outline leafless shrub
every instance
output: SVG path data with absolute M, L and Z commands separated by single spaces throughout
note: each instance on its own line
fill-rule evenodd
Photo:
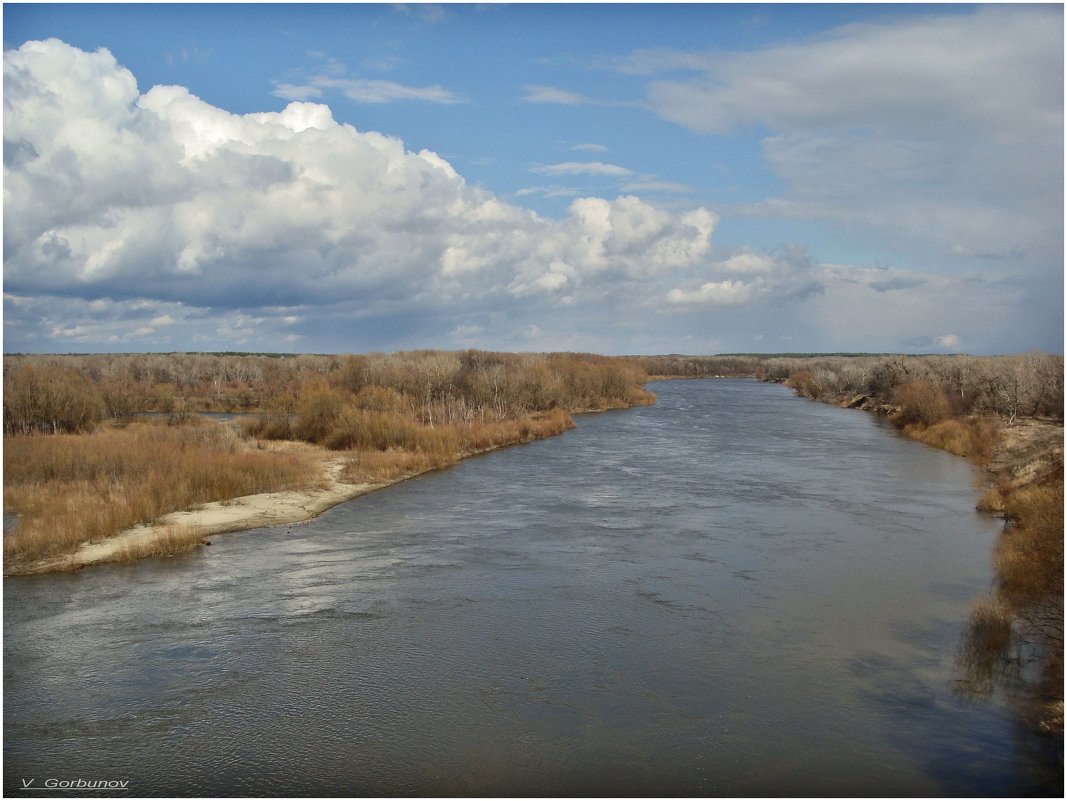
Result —
M 91 429 L 102 416 L 103 404 L 99 393 L 90 380 L 76 370 L 63 367 L 37 367 L 25 365 L 6 371 L 4 379 L 4 430 L 6 434 L 41 432 L 51 433 L 84 431 Z
M 900 409 L 897 421 L 900 426 L 913 425 L 932 426 L 948 418 L 951 413 L 949 402 L 941 388 L 926 380 L 912 380 L 895 387 L 892 400 Z

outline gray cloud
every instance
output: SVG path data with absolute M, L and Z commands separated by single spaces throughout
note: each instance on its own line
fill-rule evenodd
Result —
M 650 84 L 650 101 L 659 114 L 703 132 L 723 132 L 739 125 L 762 123 L 778 128 L 819 128 L 829 126 L 875 126 L 883 129 L 934 132 L 996 129 L 1016 140 L 1015 124 L 1034 125 L 1052 135 L 1060 122 L 1063 85 L 1062 54 L 1062 13 L 1057 7 L 989 7 L 969 15 L 923 16 L 887 23 L 854 24 L 841 28 L 818 40 L 742 53 L 692 54 L 660 52 L 660 62 L 670 58 L 704 74 L 684 81 L 660 81 Z
M 452 104 L 464 102 L 462 98 L 453 92 L 438 85 L 423 87 L 406 86 L 392 81 L 352 77 L 342 78 L 334 78 L 327 76 L 313 76 L 311 83 L 316 88 L 337 90 L 351 100 L 363 103 L 386 103 L 398 100 L 408 100 L 423 101 L 442 104 Z
M 534 195 L 542 196 L 547 198 L 568 197 L 576 197 L 583 193 L 576 188 L 557 185 L 538 185 L 520 189 L 515 192 L 515 197 L 522 197 Z
M 393 10 L 406 16 L 412 17 L 426 24 L 436 24 L 445 19 L 449 14 L 446 6 L 433 3 L 397 3 L 392 5 Z
M 908 289 L 921 286 L 926 283 L 926 279 L 920 276 L 897 276 L 893 278 L 881 281 L 873 281 L 868 284 L 871 288 L 878 292 L 885 292 L 904 289 Z
M 291 71 L 288 80 L 275 80 L 273 96 L 292 101 L 305 101 L 321 98 L 331 92 L 342 95 L 357 103 L 384 104 L 399 101 L 414 101 L 441 104 L 454 104 L 466 102 L 459 94 L 439 85 L 425 86 L 412 86 L 393 81 L 366 78 L 351 74 L 347 65 L 323 53 L 310 51 L 311 56 L 319 61 L 318 68 L 303 75 L 296 71 Z M 362 63 L 366 68 L 381 71 L 392 69 L 399 63 L 398 59 L 386 56 L 379 58 L 365 58 Z
M 572 105 L 579 105 L 595 101 L 580 94 L 548 86 L 534 85 L 528 85 L 524 87 L 525 93 L 521 99 L 527 102 Z
M 946 334 L 937 336 L 919 336 L 911 337 L 905 340 L 905 344 L 918 351 L 926 352 L 929 351 L 938 351 L 957 352 L 961 343 L 960 337 L 954 334 Z
M 661 117 L 699 132 L 721 134 L 761 125 L 771 133 L 762 141 L 766 161 L 787 187 L 782 195 L 736 210 L 747 213 L 823 220 L 875 229 L 894 246 L 917 241 L 954 254 L 1014 254 L 1033 263 L 1057 261 L 1063 249 L 1063 18 L 1060 6 L 984 6 L 971 13 L 919 16 L 845 26 L 817 39 L 742 53 L 682 53 L 668 50 L 640 51 L 612 66 L 636 75 L 684 74 L 647 83 L 647 106 Z
M 666 193 L 683 194 L 690 193 L 694 191 L 693 187 L 677 182 L 659 180 L 652 176 L 627 182 L 622 185 L 623 190 L 629 192 L 643 192 Z
M 303 100 L 322 97 L 325 92 L 333 90 L 358 103 L 382 104 L 397 101 L 421 101 L 442 104 L 452 104 L 464 102 L 457 94 L 438 85 L 423 87 L 413 87 L 390 81 L 354 77 L 338 78 L 325 75 L 314 75 L 304 84 L 275 83 L 274 95 L 287 100 Z
M 610 100 L 593 97 L 561 88 L 544 85 L 526 85 L 521 100 L 531 103 L 566 105 L 570 106 L 589 105 L 611 107 L 641 107 L 641 102 L 627 100 Z
M 302 101 L 316 99 L 322 96 L 323 92 L 322 88 L 308 84 L 293 84 L 282 82 L 275 82 L 275 88 L 272 94 L 277 97 L 288 100 Z
M 621 166 L 602 162 L 565 162 L 551 165 L 542 165 L 531 168 L 531 172 L 546 175 L 589 175 L 618 177 L 632 175 L 632 171 Z

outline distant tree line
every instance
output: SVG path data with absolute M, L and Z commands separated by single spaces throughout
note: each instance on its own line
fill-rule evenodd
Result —
M 851 358 L 779 359 L 769 360 L 765 368 L 767 376 L 787 380 L 800 394 L 815 398 L 825 395 L 838 397 L 864 395 L 900 405 L 904 413 L 928 425 L 952 416 L 991 415 L 1012 423 L 1017 417 L 1046 417 L 1063 420 L 1064 406 L 1064 380 L 1063 357 L 1039 352 L 1005 356 L 900 356 Z
M 178 418 L 193 412 L 263 413 L 281 436 L 290 436 L 293 420 L 299 417 L 310 439 L 320 439 L 307 427 L 356 401 L 362 407 L 405 414 L 428 426 L 515 418 L 525 414 L 556 409 L 571 412 L 650 401 L 640 387 L 648 379 L 639 366 L 626 359 L 588 354 L 511 354 L 469 350 L 457 352 L 424 350 L 398 353 L 361 355 L 153 354 L 19 355 L 4 358 L 4 430 L 6 435 L 86 431 L 105 419 L 125 420 L 145 412 L 159 412 Z
M 4 434 L 86 431 L 105 419 L 124 420 L 150 410 L 179 418 L 191 412 L 264 413 L 287 426 L 301 413 L 309 420 L 311 408 L 341 407 L 358 396 L 359 403 L 413 416 L 425 425 L 505 419 L 555 408 L 568 412 L 634 403 L 649 377 L 746 377 L 789 382 L 801 394 L 812 398 L 866 396 L 906 407 L 906 413 L 930 425 L 940 417 L 974 414 L 994 415 L 1010 422 L 1019 416 L 1063 418 L 1063 357 L 1037 352 L 1008 356 L 922 356 L 876 355 L 853 356 L 679 355 L 614 357 L 568 353 L 519 354 L 478 351 L 422 350 L 390 354 L 340 355 L 219 354 L 215 353 L 45 355 L 9 355 L 4 358 Z
M 765 380 L 787 382 L 805 397 L 842 399 L 863 396 L 908 407 L 906 414 L 916 413 L 929 425 L 941 418 L 972 414 L 994 415 L 1010 422 L 1019 416 L 1063 419 L 1064 399 L 1063 356 L 1037 352 L 1004 356 L 935 355 L 752 355 L 631 357 L 648 375 L 666 377 L 751 377 Z

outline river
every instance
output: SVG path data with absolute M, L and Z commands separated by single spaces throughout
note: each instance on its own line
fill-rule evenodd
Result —
M 1017 722 L 1004 698 L 969 700 L 956 694 L 953 660 L 970 602 L 991 585 L 991 550 L 1001 524 L 974 513 L 976 472 L 966 461 L 906 440 L 874 416 L 796 398 L 782 387 L 741 380 L 657 382 L 657 405 L 580 417 L 578 428 L 556 438 L 489 454 L 336 507 L 312 522 L 221 536 L 189 556 L 4 581 L 4 795 L 37 795 L 46 781 L 128 781 L 117 793 L 139 796 L 328 795 L 1061 795 L 1063 742 L 1035 736 Z

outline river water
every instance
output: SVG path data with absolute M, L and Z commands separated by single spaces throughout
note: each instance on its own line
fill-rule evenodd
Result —
M 975 513 L 974 472 L 968 462 L 908 441 L 869 414 L 798 399 L 783 387 L 742 380 L 659 382 L 655 406 L 581 417 L 577 429 L 553 439 L 478 457 L 332 509 L 309 524 L 226 535 L 187 557 L 89 569 L 73 575 L 4 580 L 4 794 L 24 796 L 23 781 L 126 781 L 129 795 L 1061 795 L 1063 742 L 1042 739 L 1018 724 L 1002 699 L 970 701 L 954 693 L 953 659 L 970 601 L 991 586 L 990 555 L 1000 524 Z

